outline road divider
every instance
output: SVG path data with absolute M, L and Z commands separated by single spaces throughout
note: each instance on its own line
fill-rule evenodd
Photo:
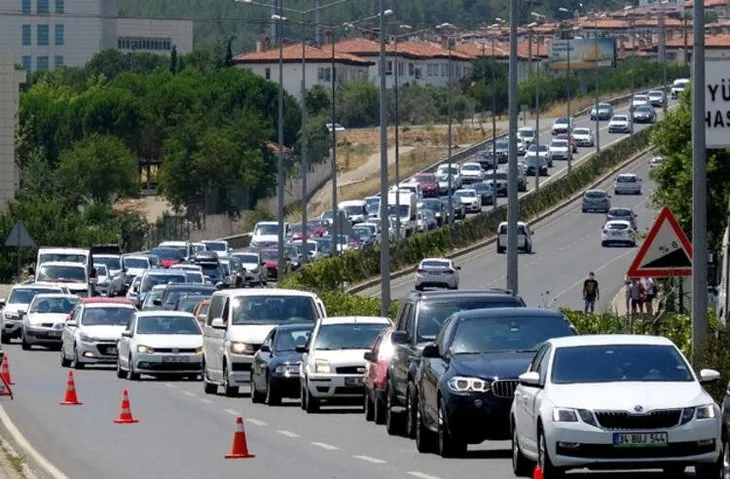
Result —
M 280 287 L 314 291 L 323 296 L 326 306 L 343 315 L 347 306 L 369 310 L 379 304 L 375 298 L 356 298 L 354 294 L 378 285 L 380 281 L 380 252 L 377 246 L 368 250 L 347 252 L 335 258 L 327 258 L 304 266 L 282 280 Z M 586 187 L 604 180 L 649 150 L 650 136 L 654 128 L 648 128 L 605 149 L 580 163 L 571 173 L 541 187 L 537 192 L 531 191 L 520 198 L 520 216 L 523 221 L 535 222 L 553 214 L 580 198 Z M 391 246 L 391 280 L 412 273 L 417 263 L 425 257 L 436 256 L 458 257 L 488 245 L 495 240 L 497 226 L 506 218 L 507 206 L 503 205 L 494 211 L 489 211 L 467 219 L 454 225 L 453 229 L 443 228 L 415 235 Z M 347 284 L 358 284 L 344 291 L 343 285 Z

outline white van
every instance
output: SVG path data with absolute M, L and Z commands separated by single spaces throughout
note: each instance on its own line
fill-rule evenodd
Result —
M 525 253 L 532 253 L 532 232 L 530 228 L 526 223 L 519 221 L 517 224 L 518 233 L 517 238 L 517 248 Z M 507 249 L 508 235 L 508 222 L 501 222 L 498 228 L 497 251 L 498 254 L 505 253 Z
M 226 396 L 235 396 L 239 391 L 239 387 L 245 384 L 250 384 L 253 357 L 273 327 L 282 324 L 308 323 L 314 325 L 319 318 L 327 317 L 324 304 L 316 294 L 304 291 L 281 289 L 260 289 L 233 289 L 218 291 L 213 294 L 203 330 L 203 372 L 204 390 L 206 394 L 216 394 L 219 386 L 223 387 Z

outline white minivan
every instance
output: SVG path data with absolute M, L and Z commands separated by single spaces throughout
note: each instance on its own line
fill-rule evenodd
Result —
M 316 294 L 304 291 L 283 289 L 231 289 L 214 292 L 203 330 L 203 377 L 205 394 L 215 394 L 221 385 L 226 396 L 235 396 L 239 391 L 239 387 L 250 383 L 253 358 L 273 327 L 283 324 L 315 324 L 317 320 L 327 316 L 324 304 Z
M 532 237 L 533 233 L 530 228 L 529 225 L 521 221 L 518 221 L 517 226 L 518 233 L 517 236 L 517 244 L 518 250 L 522 251 L 525 253 L 532 253 L 533 244 L 532 241 Z M 497 253 L 500 254 L 506 253 L 508 237 L 508 222 L 501 222 L 498 228 L 497 247 Z

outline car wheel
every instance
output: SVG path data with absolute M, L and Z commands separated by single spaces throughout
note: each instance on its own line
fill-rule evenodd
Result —
M 66 358 L 63 347 L 61 347 L 60 354 L 60 361 L 61 367 L 62 367 L 66 368 L 70 366 L 71 361 L 70 360 Z
M 205 359 L 203 359 L 202 370 L 202 374 L 204 389 L 204 393 L 209 395 L 216 394 L 218 389 L 218 385 L 209 381 Z
M 309 414 L 315 413 L 319 412 L 320 406 L 318 399 L 313 396 L 307 387 L 306 394 L 306 406 L 305 411 Z
M 271 384 L 270 377 L 267 376 L 266 382 L 266 386 L 264 402 L 268 405 L 271 406 L 279 405 L 281 402 L 281 397 L 278 390 Z
M 84 368 L 84 363 L 80 361 L 79 360 L 78 355 L 78 351 L 75 344 L 74 345 L 72 352 L 73 355 L 71 361 L 71 367 L 74 369 L 79 370 Z
M 397 413 L 393 412 L 393 401 L 394 389 L 390 380 L 389 380 L 386 387 L 386 401 L 385 410 L 386 420 L 385 424 L 387 433 L 390 435 L 398 435 L 402 429 L 401 422 L 401 416 Z
M 250 396 L 252 403 L 256 404 L 261 403 L 263 402 L 264 398 L 264 393 L 260 392 L 259 392 L 254 383 L 253 378 L 252 379 L 250 385 Z
M 552 463 L 549 456 L 546 439 L 541 425 L 539 425 L 538 434 L 538 463 L 543 473 L 544 479 L 549 479 L 563 477 L 563 470 L 556 468 Z
M 125 372 L 122 370 L 121 365 L 118 358 L 116 366 L 116 372 L 117 378 L 122 379 L 126 378 L 125 377 Z
M 377 393 L 375 391 L 373 405 L 374 403 L 374 423 L 380 425 L 385 424 L 386 417 L 385 410 L 385 404 L 383 400 L 379 398 Z
M 466 442 L 460 441 L 451 433 L 448 422 L 448 416 L 444 399 L 439 397 L 438 414 L 438 446 L 439 454 L 444 458 L 462 457 L 466 454 L 467 448 Z
M 364 403 L 363 407 L 365 419 L 368 422 L 372 422 L 374 419 L 374 407 L 373 402 L 366 387 L 363 394 Z
M 423 286 L 421 285 L 416 285 L 415 288 L 415 290 L 419 291 L 423 291 Z
M 601 245 L 602 247 L 606 247 L 607 246 L 607 242 L 603 241 L 602 240 Z
M 724 452 L 715 463 L 710 464 L 704 463 L 695 465 L 695 477 L 698 479 L 706 479 L 725 478 L 726 469 L 725 467 Z
M 229 380 L 228 367 L 224 360 L 223 371 L 223 381 L 224 395 L 228 397 L 233 397 L 237 396 L 239 392 L 239 388 L 236 386 L 231 386 Z
M 416 407 L 416 448 L 419 453 L 431 453 L 434 449 L 434 434 L 425 425 L 420 411 L 420 407 Z
M 21 333 L 21 346 L 22 350 L 27 351 L 31 350 L 31 345 L 27 341 L 26 336 L 24 330 Z
M 3 344 L 9 344 L 10 342 L 10 337 L 4 334 L 0 335 L 0 342 Z
M 133 363 L 131 353 L 128 359 L 127 379 L 131 381 L 135 381 L 140 379 L 140 374 L 133 371 Z
M 532 471 L 532 464 L 523 455 L 519 445 L 516 429 L 513 420 L 512 427 L 512 466 L 514 475 L 518 477 L 531 477 Z

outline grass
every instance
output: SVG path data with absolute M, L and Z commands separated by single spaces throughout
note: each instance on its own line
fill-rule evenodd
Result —
M 564 117 L 567 113 L 567 102 L 563 101 L 561 102 L 556 102 L 549 105 L 547 107 L 541 114 L 548 118 Z M 590 95 L 588 96 L 582 96 L 571 100 L 571 111 L 574 115 L 576 111 L 583 110 L 594 105 L 595 101 L 595 95 Z M 625 95 L 630 94 L 631 90 L 626 90 L 624 91 L 600 95 L 600 101 L 604 101 L 608 98 L 614 98 Z M 641 89 L 637 88 L 637 92 Z

